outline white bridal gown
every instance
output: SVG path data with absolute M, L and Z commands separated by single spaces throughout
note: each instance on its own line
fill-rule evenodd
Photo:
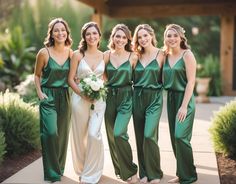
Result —
M 91 103 L 83 99 L 77 94 L 73 93 L 72 96 L 72 117 L 71 140 L 71 147 L 73 164 L 75 172 L 80 176 L 80 181 L 93 184 L 98 182 L 102 174 L 104 162 L 104 151 L 101 130 L 101 123 L 102 125 L 106 105 L 104 101 L 100 100 L 94 103 L 94 110 L 91 110 Z M 97 68 L 93 72 L 83 57 L 80 62 L 77 69 L 77 77 L 80 79 L 92 74 L 94 74 L 98 77 L 102 77 L 105 68 L 105 64 L 103 60 L 98 64 Z

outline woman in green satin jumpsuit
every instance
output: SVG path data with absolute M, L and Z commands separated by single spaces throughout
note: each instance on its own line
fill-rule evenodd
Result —
M 172 146 L 177 162 L 177 169 L 176 173 L 177 177 L 169 181 L 169 183 L 173 183 L 188 184 L 195 182 L 197 179 L 196 167 L 195 169 L 194 163 L 192 149 L 190 142 L 191 141 L 193 124 L 194 120 L 195 110 L 195 102 L 193 92 L 195 83 L 196 67 L 196 61 L 194 56 L 191 51 L 184 33 L 185 33 L 184 29 L 180 26 L 175 24 L 170 24 L 169 26 L 168 24 L 164 33 L 164 49 L 166 53 L 166 60 L 163 67 L 163 83 L 164 87 L 167 91 L 167 106 L 169 126 L 171 140 Z
M 133 117 L 136 140 L 138 157 L 139 163 L 139 174 L 142 183 L 150 182 L 150 184 L 155 184 L 159 183 L 163 175 L 160 164 L 160 153 L 158 143 L 158 132 L 159 122 L 162 110 L 163 102 L 162 92 L 161 73 L 162 67 L 164 60 L 164 54 L 161 50 L 156 47 L 156 43 L 157 43 L 154 31 L 150 25 L 146 24 L 141 24 L 136 27 L 133 39 L 134 51 L 139 55 L 139 59 L 133 72 L 133 83 L 134 88 L 133 103 Z
M 105 123 L 108 140 L 110 151 L 111 156 L 115 171 L 115 174 L 123 180 L 129 183 L 138 183 L 137 174 L 137 165 L 133 163 L 133 159 L 131 147 L 128 141 L 129 138 L 127 133 L 127 129 L 132 113 L 132 67 L 137 60 L 137 57 L 132 53 L 131 46 L 131 34 L 127 26 L 123 24 L 117 24 L 113 29 L 110 38 L 110 42 L 108 46 L 111 50 L 104 52 L 104 58 L 106 65 L 105 71 L 107 80 L 108 94 L 106 102 Z
M 64 171 L 67 150 L 69 129 L 70 125 L 70 96 L 67 81 L 70 63 L 70 59 L 72 52 L 70 48 L 72 41 L 68 25 L 62 18 L 56 18 L 51 21 L 48 26 L 48 33 L 44 43 L 46 46 L 39 51 L 36 58 L 35 71 L 35 84 L 37 93 L 40 100 L 39 110 L 40 114 L 40 136 L 42 149 L 42 153 L 44 176 L 44 180 L 52 182 L 60 181 Z

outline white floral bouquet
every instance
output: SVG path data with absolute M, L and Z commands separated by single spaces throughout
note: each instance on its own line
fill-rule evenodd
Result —
M 80 82 L 79 86 L 81 90 L 81 94 L 91 99 L 92 100 L 97 100 L 102 99 L 104 102 L 106 99 L 107 93 L 107 89 L 104 84 L 104 81 L 93 74 L 94 75 L 90 75 L 80 80 Z M 92 104 L 91 107 L 92 111 L 94 108 L 94 104 Z

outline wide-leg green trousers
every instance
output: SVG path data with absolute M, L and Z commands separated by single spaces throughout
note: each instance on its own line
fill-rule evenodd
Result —
M 169 126 L 171 140 L 172 146 L 177 162 L 177 170 L 176 174 L 179 178 L 180 180 L 180 184 L 189 184 L 197 180 L 196 168 L 195 168 L 194 164 L 192 148 L 190 143 L 192 135 L 192 131 L 194 119 L 195 111 L 195 103 L 194 96 L 192 96 L 189 102 L 187 109 L 187 114 L 186 118 L 183 122 L 179 122 L 177 116 L 178 111 L 181 106 L 184 96 L 184 92 L 170 91 L 168 91 L 167 98 L 167 107 Z
M 42 88 L 43 92 L 49 97 L 41 101 L 39 106 L 40 114 L 40 134 L 42 150 L 43 165 L 44 173 L 44 180 L 49 181 L 60 181 L 60 177 L 63 175 L 65 165 L 68 142 L 68 139 L 70 123 L 71 108 L 70 101 L 70 96 L 68 88 Z
M 132 91 L 131 87 L 125 87 L 123 88 L 113 88 L 109 90 L 106 102 L 105 121 L 106 130 L 109 144 L 110 152 L 116 175 L 119 175 L 121 179 L 125 181 L 132 176 L 137 173 L 137 165 L 133 163 L 133 159 L 131 147 L 128 141 L 129 139 L 127 132 L 127 128 L 132 114 Z
M 158 144 L 158 132 L 159 122 L 162 110 L 163 104 L 162 90 L 138 88 L 135 88 L 133 98 L 133 115 L 134 125 L 136 140 L 138 156 L 139 164 L 139 174 L 140 178 L 147 177 L 149 181 L 154 179 L 158 179 L 162 178 L 163 174 L 160 164 L 160 152 Z

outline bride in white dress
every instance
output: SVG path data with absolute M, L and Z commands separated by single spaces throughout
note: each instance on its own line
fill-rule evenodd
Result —
M 105 65 L 103 58 L 103 53 L 100 51 L 98 49 L 101 33 L 96 23 L 92 22 L 88 22 L 82 27 L 81 34 L 82 39 L 79 46 L 79 49 L 74 52 L 71 62 L 70 66 L 69 79 L 69 84 L 73 90 L 72 99 L 72 115 L 71 119 L 72 123 L 71 132 L 71 147 L 73 164 L 75 172 L 80 176 L 80 184 L 93 184 L 98 183 L 102 174 L 104 162 L 104 151 L 101 130 L 101 125 L 103 121 L 104 114 L 106 105 L 104 101 L 100 100 L 94 102 L 94 110 L 91 110 L 92 101 L 81 94 L 81 92 L 78 86 L 79 82 L 75 82 L 75 78 L 81 79 L 89 75 L 94 74 L 98 77 L 102 78 L 103 76 Z

